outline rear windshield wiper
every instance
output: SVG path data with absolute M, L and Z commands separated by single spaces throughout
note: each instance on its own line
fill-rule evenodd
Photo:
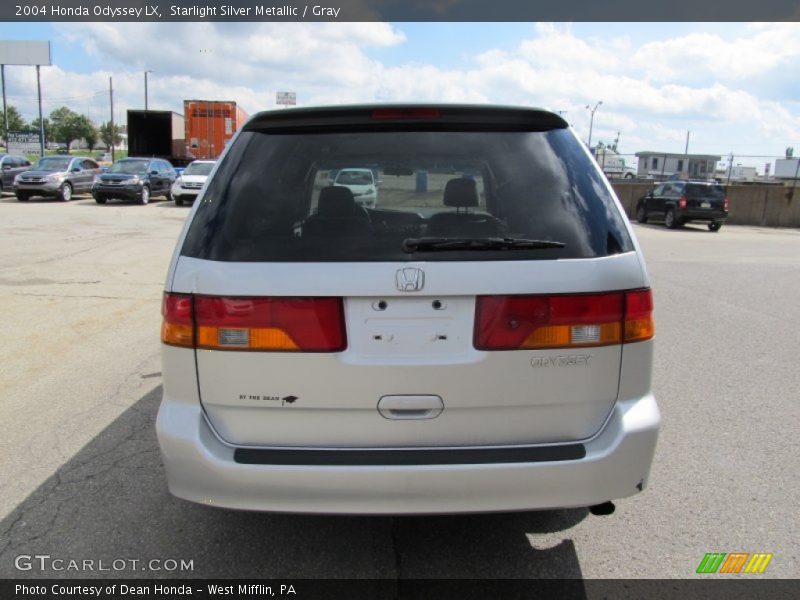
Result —
M 425 237 L 421 238 L 408 238 L 403 241 L 402 250 L 407 253 L 422 251 L 477 250 L 543 249 L 550 248 L 563 248 L 566 244 L 558 241 L 538 240 L 519 238 L 457 238 L 435 237 Z

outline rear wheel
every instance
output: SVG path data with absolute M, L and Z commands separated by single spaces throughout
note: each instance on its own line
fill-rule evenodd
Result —
M 58 195 L 58 199 L 65 202 L 71 201 L 73 190 L 71 183 L 65 182 L 59 190 Z
M 25 194 L 21 193 L 17 192 L 19 193 L 16 193 L 16 197 L 18 201 L 27 201 L 29 198 L 29 196 Z
M 149 187 L 145 186 L 142 188 L 140 202 L 143 206 L 144 205 L 148 204 L 150 197 L 150 191 Z
M 665 224 L 667 228 L 673 229 L 677 228 L 680 224 L 675 212 L 674 208 L 671 208 L 666 211 L 665 216 Z
M 714 221 L 716 222 L 711 222 L 707 224 L 709 231 L 714 232 L 715 232 L 719 231 L 722 225 L 722 222 L 718 222 Z
M 647 223 L 647 213 L 644 205 L 640 204 L 637 208 L 636 213 L 636 218 L 639 223 Z

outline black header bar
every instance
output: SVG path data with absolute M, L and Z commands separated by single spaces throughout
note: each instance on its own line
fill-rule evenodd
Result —
M 643 0 L 459 0 L 289 0 L 273 3 L 256 0 L 193 1 L 189 0 L 112 0 L 17 0 L 0 3 L 0 21 L 15 22 L 104 21 L 108 22 L 163 21 L 286 22 L 369 22 L 524 22 L 528 21 L 617 22 L 693 22 L 800 21 L 800 0 L 704 0 L 671 0 L 667 2 L 650 2 Z

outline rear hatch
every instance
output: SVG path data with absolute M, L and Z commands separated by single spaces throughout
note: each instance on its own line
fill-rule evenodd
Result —
M 208 420 L 222 438 L 236 445 L 277 446 L 382 447 L 488 445 L 566 442 L 588 438 L 600 429 L 617 398 L 622 346 L 638 309 L 649 303 L 645 277 L 623 218 L 599 170 L 560 117 L 542 111 L 470 108 L 404 109 L 295 110 L 255 117 L 233 144 L 203 196 L 186 234 L 165 307 L 185 316 L 186 336 L 194 336 L 199 392 Z M 330 171 L 356 166 L 376 172 L 381 204 L 373 210 L 358 206 L 347 188 L 330 186 Z
M 687 208 L 694 211 L 709 211 L 718 212 L 724 210 L 725 194 L 724 188 L 720 185 L 696 183 L 686 183 L 685 193 L 687 198 Z

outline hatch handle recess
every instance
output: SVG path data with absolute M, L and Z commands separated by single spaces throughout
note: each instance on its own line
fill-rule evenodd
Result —
M 422 419 L 432 419 L 439 416 L 442 412 L 444 407 L 442 398 L 436 395 L 394 395 L 381 397 L 378 403 L 378 411 L 385 418 L 395 420 Z

